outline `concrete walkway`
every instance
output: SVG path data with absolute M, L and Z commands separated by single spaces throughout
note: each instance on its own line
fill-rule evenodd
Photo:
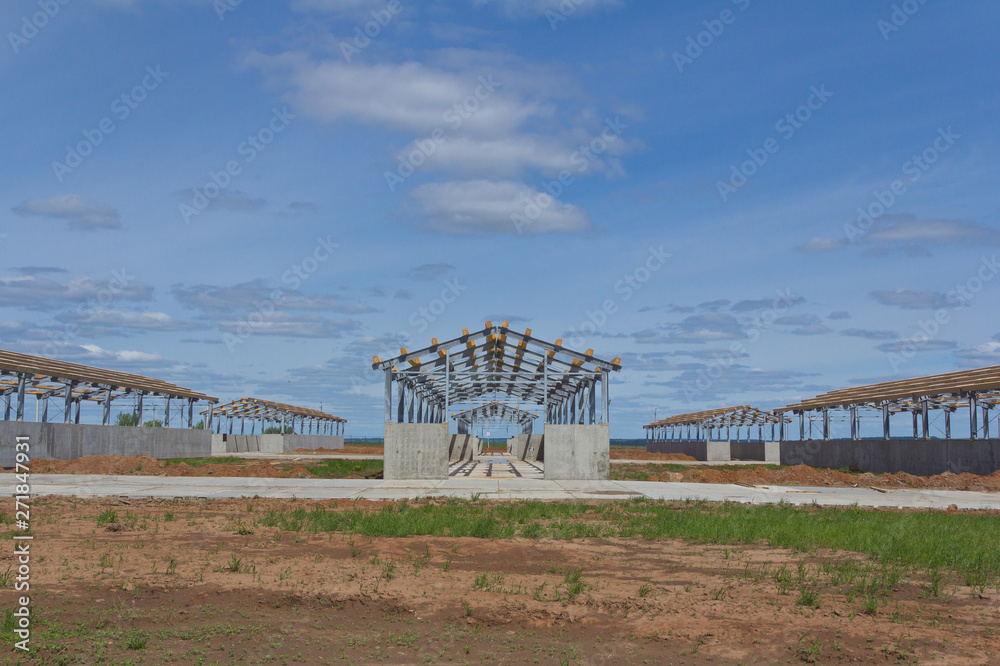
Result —
M 821 488 L 766 486 L 748 487 L 724 484 L 674 483 L 630 481 L 555 481 L 516 479 L 469 479 L 457 477 L 442 481 L 407 481 L 237 478 L 231 477 L 166 477 L 32 474 L 32 494 L 89 497 L 113 496 L 135 498 L 235 498 L 256 496 L 277 498 L 390 500 L 433 497 L 545 500 L 620 500 L 643 496 L 655 499 L 725 501 L 760 504 L 784 502 L 798 505 L 815 503 L 819 505 L 947 509 L 952 503 L 961 509 L 1000 509 L 1000 494 L 946 490 L 901 490 L 882 492 L 864 488 Z
M 383 460 L 383 454 L 300 454 L 290 453 L 282 454 L 251 452 L 243 452 L 241 453 L 226 453 L 223 457 L 269 460 L 279 460 L 287 462 L 302 460 L 311 461 L 335 459 L 360 460 Z M 745 461 L 741 460 L 725 461 L 674 461 L 652 460 L 633 460 L 611 459 L 611 464 L 665 464 L 687 466 L 716 466 L 739 465 L 757 466 L 767 464 L 762 461 Z M 488 461 L 490 454 L 477 457 Z M 507 458 L 501 454 L 491 454 L 497 456 Z

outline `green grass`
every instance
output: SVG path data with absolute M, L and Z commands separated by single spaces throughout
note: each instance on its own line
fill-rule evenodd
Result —
M 343 478 L 353 473 L 364 477 L 383 472 L 383 460 L 328 459 L 315 464 L 309 464 L 306 468 L 309 472 L 321 478 Z
M 996 580 L 1000 574 L 1000 523 L 995 516 L 916 512 L 875 511 L 857 508 L 796 507 L 788 505 L 709 504 L 700 502 L 670 503 L 645 500 L 596 504 L 531 502 L 476 503 L 453 499 L 442 504 L 404 503 L 375 511 L 316 509 L 266 512 L 259 524 L 291 531 L 324 532 L 394 537 L 423 536 L 492 538 L 515 537 L 569 539 L 592 537 L 663 539 L 677 538 L 716 544 L 760 543 L 807 552 L 821 548 L 861 552 L 885 564 L 901 564 L 925 569 L 944 568 L 958 572 L 974 582 Z

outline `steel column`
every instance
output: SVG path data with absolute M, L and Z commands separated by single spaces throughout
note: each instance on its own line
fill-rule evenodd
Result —
M 609 410 L 610 400 L 610 393 L 609 378 L 610 374 L 608 370 L 602 368 L 601 373 L 602 401 L 602 423 L 610 423 L 610 414 Z
M 883 434 L 884 440 L 890 440 L 890 416 L 889 403 L 885 402 L 882 406 Z
M 851 405 L 850 409 L 851 431 L 851 440 L 858 440 L 857 421 L 856 423 L 857 410 L 856 406 Z
M 974 440 L 978 438 L 978 428 L 977 419 L 978 403 L 976 393 L 971 393 L 969 397 L 970 425 L 970 439 Z
M 111 415 L 112 389 L 110 387 L 106 389 L 103 407 L 103 425 L 107 426 L 110 425 Z
M 922 423 L 923 439 L 926 440 L 930 439 L 929 420 L 929 400 L 924 399 L 921 406 L 922 416 Z
M 75 382 L 67 381 L 65 384 L 64 407 L 63 409 L 64 413 L 64 423 L 69 424 L 71 421 L 71 412 L 73 400 L 72 394 L 72 390 Z
M 824 441 L 828 441 L 830 438 L 830 429 L 829 408 L 824 407 L 822 411 L 822 415 L 823 437 Z
M 18 374 L 17 394 L 16 421 L 23 422 L 24 412 L 25 388 L 26 376 L 23 372 Z

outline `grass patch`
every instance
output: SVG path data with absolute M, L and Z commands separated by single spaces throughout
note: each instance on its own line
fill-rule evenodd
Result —
M 320 478 L 344 478 L 351 475 L 358 475 L 364 477 L 381 473 L 383 469 L 383 460 L 328 459 L 305 467 L 309 472 Z
M 992 515 L 958 515 L 939 512 L 905 512 L 829 507 L 798 507 L 787 505 L 710 504 L 702 502 L 668 503 L 642 499 L 598 504 L 523 502 L 477 503 L 453 499 L 440 503 L 407 503 L 375 510 L 318 508 L 268 512 L 259 519 L 262 525 L 290 531 L 321 532 L 397 537 L 424 536 L 492 538 L 508 539 L 513 537 L 571 539 L 586 537 L 664 539 L 677 538 L 716 544 L 760 543 L 807 552 L 821 548 L 862 552 L 885 564 L 901 564 L 928 570 L 939 568 L 953 570 L 979 585 L 1000 578 L 1000 522 Z M 865 587 L 891 588 L 893 580 L 866 581 Z M 774 573 L 775 578 L 789 587 L 792 581 L 788 572 Z M 880 578 L 895 576 L 891 568 L 878 573 Z M 851 571 L 840 574 L 849 579 Z

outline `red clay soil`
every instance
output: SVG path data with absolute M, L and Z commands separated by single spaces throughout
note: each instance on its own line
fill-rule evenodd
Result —
M 672 461 L 685 461 L 696 462 L 697 458 L 681 453 L 656 453 L 650 452 L 640 449 L 629 449 L 611 448 L 610 455 L 610 459 L 629 460 Z

